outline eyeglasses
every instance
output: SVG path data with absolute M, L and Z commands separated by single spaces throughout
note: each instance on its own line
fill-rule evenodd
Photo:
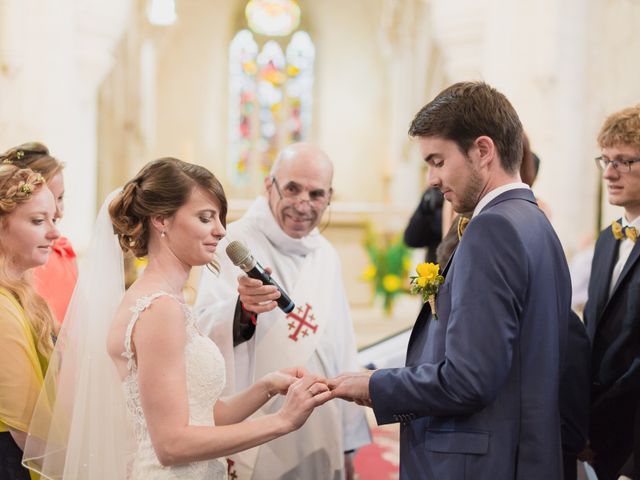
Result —
M 623 173 L 630 172 L 632 164 L 640 162 L 640 158 L 630 159 L 619 159 L 611 160 L 601 156 L 595 158 L 596 164 L 600 170 L 605 171 L 610 164 L 616 171 Z
M 317 208 L 322 208 L 328 204 L 331 196 L 332 190 L 318 189 L 308 191 L 298 183 L 291 181 L 287 182 L 281 190 L 279 183 L 276 178 L 272 176 L 272 183 L 275 187 L 281 201 L 284 199 L 294 203 L 305 201 Z M 308 194 L 308 199 L 301 198 L 301 196 L 306 190 Z

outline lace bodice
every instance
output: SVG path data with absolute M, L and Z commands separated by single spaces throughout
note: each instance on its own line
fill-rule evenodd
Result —
M 214 426 L 213 407 L 225 384 L 225 375 L 224 360 L 218 348 L 210 339 L 199 332 L 194 321 L 190 308 L 175 296 L 164 292 L 159 292 L 139 298 L 131 309 L 132 315 L 126 330 L 124 344 L 125 350 L 121 355 L 127 359 L 128 376 L 122 381 L 129 415 L 133 425 L 138 446 L 131 470 L 130 480 L 152 479 L 188 479 L 192 480 L 217 479 L 227 479 L 225 459 L 217 459 L 164 468 L 159 462 L 151 443 L 144 414 L 141 406 L 136 362 L 131 343 L 133 329 L 140 315 L 160 296 L 169 296 L 181 304 L 185 314 L 186 341 L 185 350 L 186 377 L 189 408 L 189 425 Z

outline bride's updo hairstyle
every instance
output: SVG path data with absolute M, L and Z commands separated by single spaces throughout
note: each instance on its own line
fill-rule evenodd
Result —
M 220 206 L 220 218 L 222 225 L 226 227 L 227 202 L 223 187 L 215 176 L 204 167 L 184 162 L 174 158 L 166 157 L 151 162 L 144 166 L 135 177 L 125 184 L 121 192 L 114 198 L 109 207 L 109 213 L 121 247 L 125 253 L 130 252 L 136 257 L 143 257 L 147 255 L 150 232 L 150 218 L 154 216 L 172 217 L 178 209 L 187 203 L 194 188 L 198 187 L 211 196 Z

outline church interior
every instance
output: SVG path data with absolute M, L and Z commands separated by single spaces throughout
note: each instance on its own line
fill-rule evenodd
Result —
M 0 146 L 3 150 L 27 141 L 42 141 L 65 165 L 67 207 L 59 230 L 72 241 L 82 263 L 98 208 L 106 196 L 152 159 L 169 156 L 208 167 L 221 181 L 229 199 L 229 221 L 239 218 L 262 189 L 263 181 L 281 147 L 302 140 L 319 145 L 334 162 L 333 198 L 320 227 L 339 253 L 359 348 L 367 347 L 411 327 L 421 301 L 408 293 L 409 276 L 425 252 L 404 247 L 401 235 L 427 184 L 427 169 L 407 131 L 413 115 L 447 85 L 464 80 L 484 80 L 505 94 L 517 110 L 541 167 L 533 191 L 544 203 L 570 263 L 589 262 L 589 252 L 598 231 L 621 213 L 604 199 L 601 176 L 593 160 L 599 153 L 595 136 L 607 113 L 638 103 L 640 33 L 640 3 L 636 0 L 341 0 L 81 0 L 0 0 Z M 385 448 L 385 430 L 378 439 Z M 399 261 L 385 262 L 386 254 Z

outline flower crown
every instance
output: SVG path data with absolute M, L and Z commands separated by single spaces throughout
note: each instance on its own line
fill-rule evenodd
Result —
M 32 173 L 25 179 L 19 181 L 17 185 L 14 185 L 8 188 L 6 192 L 2 196 L 2 201 L 5 202 L 12 200 L 18 200 L 28 198 L 31 196 L 36 189 L 38 185 L 41 185 L 45 183 L 44 177 L 38 173 Z

